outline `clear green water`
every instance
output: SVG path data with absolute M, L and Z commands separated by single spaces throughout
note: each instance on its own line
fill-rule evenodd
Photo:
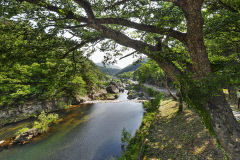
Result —
M 0 152 L 0 160 L 102 160 L 106 160 L 122 155 L 121 144 L 121 133 L 123 128 L 125 128 L 133 134 L 140 126 L 143 114 L 143 108 L 141 103 L 129 102 L 123 102 L 121 103 L 103 103 L 87 105 L 82 105 L 76 108 L 70 109 L 61 114 L 65 115 L 64 120 L 57 124 L 46 134 L 36 138 L 35 140 L 25 145 L 19 146 L 15 146 L 7 150 Z M 119 98 L 120 100 L 126 99 L 126 93 L 122 93 Z

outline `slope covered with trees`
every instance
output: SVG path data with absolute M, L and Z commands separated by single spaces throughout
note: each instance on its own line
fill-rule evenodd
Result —
M 1 19 L 0 32 L 0 48 L 1 52 L 0 57 L 0 107 L 16 107 L 20 104 L 23 104 L 29 101 L 38 100 L 49 100 L 58 99 L 64 97 L 73 98 L 77 95 L 83 96 L 94 90 L 97 90 L 101 84 L 101 82 L 104 78 L 104 74 L 88 59 L 80 55 L 74 57 L 74 53 L 66 56 L 65 54 L 72 46 L 73 41 L 68 41 L 64 38 L 51 34 L 47 34 L 41 29 L 34 28 L 29 24 L 22 22 L 17 22 Z
M 87 46 L 90 54 L 94 49 L 93 44 L 98 42 L 102 44 L 102 50 L 106 51 L 106 59 L 111 60 L 121 55 L 118 44 L 125 47 L 131 48 L 135 51 L 128 55 L 134 55 L 142 53 L 155 61 L 175 84 L 180 88 L 185 101 L 194 108 L 211 134 L 215 137 L 231 159 L 238 159 L 240 156 L 240 127 L 233 115 L 230 107 L 222 91 L 222 87 L 234 86 L 238 86 L 240 81 L 239 62 L 239 20 L 240 4 L 238 0 L 160 0 L 120 0 L 116 1 L 88 0 L 58 0 L 54 1 L 40 0 L 5 0 L 0 7 L 3 12 L 5 17 L 11 17 L 15 16 L 16 19 L 34 20 L 37 24 L 36 28 L 45 28 L 49 27 L 51 32 L 61 33 L 68 30 L 73 36 L 80 38 L 75 48 L 79 48 L 83 46 L 82 50 L 86 50 Z M 111 53 L 114 48 L 118 52 Z M 21 17 L 22 13 L 26 16 Z
M 119 71 L 118 70 L 117 75 L 124 74 L 122 73 L 128 72 L 132 72 L 138 69 L 141 65 L 141 64 L 146 62 L 146 58 L 145 60 L 138 62 L 132 63 L 134 64 L 129 65 L 126 67 L 125 67 Z
M 111 68 L 102 66 L 98 66 L 99 69 L 104 73 L 110 75 L 114 75 L 119 72 L 120 69 L 115 68 Z

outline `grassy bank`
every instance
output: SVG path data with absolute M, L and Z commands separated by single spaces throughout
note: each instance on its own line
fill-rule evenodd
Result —
M 156 97 L 152 102 L 148 101 L 144 102 L 144 107 L 146 112 L 144 113 L 144 117 L 143 117 L 141 126 L 140 127 L 136 132 L 135 136 L 131 139 L 127 147 L 125 152 L 120 159 L 121 160 L 135 160 L 139 158 L 141 158 L 143 152 L 145 152 L 145 144 L 147 141 L 146 137 L 150 134 L 149 133 L 151 125 L 156 117 L 156 116 L 158 112 L 158 107 L 163 97 L 162 93 L 156 96 Z
M 224 155 L 220 149 L 216 147 L 216 143 L 214 139 L 210 137 L 207 130 L 205 129 L 197 115 L 191 110 L 185 107 L 183 113 L 178 114 L 178 103 L 170 99 L 164 99 L 160 104 L 160 108 L 154 111 L 155 112 L 146 113 L 143 119 L 143 123 L 141 127 L 138 131 L 135 137 L 131 140 L 129 144 L 128 149 L 125 154 L 120 158 L 126 160 L 135 160 L 139 158 L 146 160 L 150 159 L 155 160 L 175 160 L 173 159 L 182 160 L 219 160 L 224 159 Z

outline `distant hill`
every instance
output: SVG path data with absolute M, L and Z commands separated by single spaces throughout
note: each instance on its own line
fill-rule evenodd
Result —
M 106 74 L 110 75 L 114 75 L 120 71 L 122 69 L 120 67 L 113 65 L 109 65 L 105 66 L 101 63 L 95 63 L 101 71 L 105 73 Z
M 107 65 L 105 66 L 101 63 L 95 63 L 97 66 L 109 68 L 117 69 L 121 70 L 121 68 L 115 65 Z
M 129 72 L 137 70 L 141 65 L 142 63 L 146 63 L 148 59 L 146 58 L 147 59 L 143 59 L 142 61 L 135 63 L 132 64 L 127 66 L 128 67 L 126 67 L 122 69 L 118 72 L 117 71 L 116 75 L 121 74 L 125 72 Z

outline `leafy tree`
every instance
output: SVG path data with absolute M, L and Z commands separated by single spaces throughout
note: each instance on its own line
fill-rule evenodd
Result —
M 177 100 L 176 96 L 173 95 L 169 87 L 169 86 L 173 86 L 171 79 L 169 79 L 165 73 L 158 65 L 155 61 L 151 60 L 150 59 L 147 63 L 143 63 L 140 68 L 137 69 L 134 73 L 134 77 L 141 83 L 148 83 L 161 87 L 165 87 L 168 91 L 169 95 L 175 100 Z M 180 107 L 180 110 L 182 110 L 182 107 Z M 181 102 L 180 104 L 182 104 Z
M 166 80 L 167 82 L 167 78 L 163 70 L 159 67 L 155 61 L 151 60 L 148 61 L 148 62 L 141 65 L 134 73 L 135 78 L 141 83 L 148 83 L 162 87 L 162 85 L 163 87 Z M 169 80 L 168 80 L 169 82 L 171 81 Z
M 222 15 L 226 12 L 236 18 L 240 17 L 239 1 L 219 0 L 137 0 L 122 0 L 114 1 L 92 0 L 58 0 L 54 1 L 42 0 L 6 0 L 2 3 L 1 10 L 5 11 L 3 16 L 8 18 L 34 20 L 37 28 L 44 28 L 49 27 L 49 32 L 62 33 L 67 31 L 80 39 L 75 48 L 79 48 L 83 46 L 89 46 L 89 54 L 96 49 L 91 44 L 101 41 L 102 49 L 107 52 L 106 60 L 121 55 L 116 43 L 136 50 L 128 55 L 132 55 L 142 53 L 153 59 L 176 84 L 178 86 L 182 88 L 184 100 L 196 109 L 208 129 L 218 140 L 231 159 L 238 159 L 240 156 L 240 127 L 233 115 L 231 109 L 222 92 L 222 86 L 239 85 L 239 56 L 233 56 L 229 61 L 231 65 L 223 65 L 224 61 L 218 59 L 218 63 L 211 58 L 215 56 L 220 57 L 208 47 L 210 43 L 217 48 L 218 43 L 215 34 L 212 38 L 207 37 L 213 32 L 204 32 L 211 30 L 219 30 L 226 29 L 228 33 L 232 33 L 238 36 L 233 36 L 229 34 L 229 38 L 235 41 L 239 41 L 239 36 L 238 27 L 240 22 L 239 20 L 235 21 L 236 27 L 222 23 L 212 26 L 211 20 L 217 20 L 218 15 L 227 23 L 228 16 Z M 112 49 L 116 49 L 112 56 L 110 54 Z M 215 68 L 219 63 L 221 67 Z M 233 51 L 237 53 L 240 51 Z
M 35 28 L 29 24 L 22 22 L 16 22 L 4 19 L 1 19 L 0 32 L 0 52 L 1 50 L 0 59 L 0 106 L 11 106 L 15 103 L 17 104 L 32 100 L 50 100 L 58 98 L 67 97 L 71 98 L 77 95 L 84 95 L 100 86 L 100 81 L 104 78 L 103 74 L 99 71 L 95 65 L 86 58 L 82 56 L 78 56 L 74 57 L 71 55 L 64 56 L 67 51 L 72 47 L 75 42 L 66 40 L 62 37 L 56 37 L 56 35 L 52 35 L 46 34 L 43 30 Z
M 121 74 L 116 75 L 120 78 L 120 79 L 124 81 L 128 81 L 129 79 L 133 79 L 133 73 L 135 72 L 125 72 Z
M 46 115 L 46 114 L 43 110 L 40 115 L 38 117 L 38 121 L 34 121 L 33 129 L 34 128 L 35 128 L 39 130 L 41 134 L 42 133 L 48 131 L 49 127 L 49 125 L 50 125 L 56 121 L 58 120 L 58 114 L 51 113 L 51 114 Z

